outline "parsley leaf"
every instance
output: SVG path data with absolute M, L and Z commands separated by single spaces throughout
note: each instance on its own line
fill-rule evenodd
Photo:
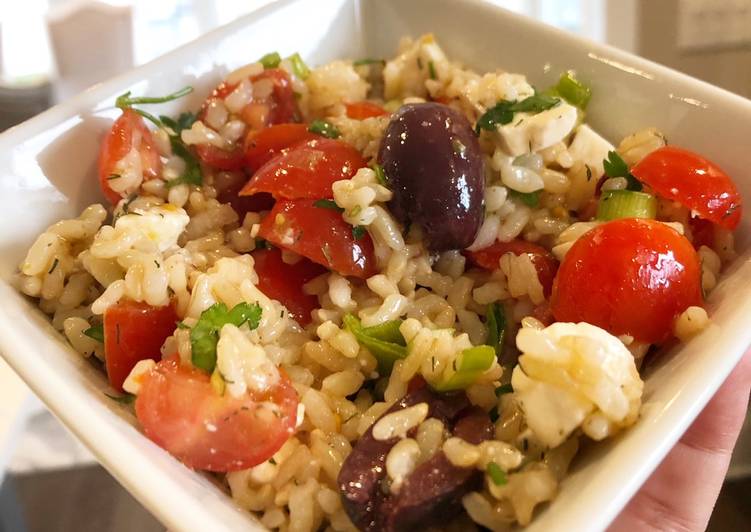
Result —
M 509 195 L 520 200 L 521 202 L 530 207 L 535 208 L 539 206 L 540 195 L 541 191 L 536 191 L 528 193 L 524 193 L 509 189 Z
M 319 199 L 321 200 L 316 200 L 313 204 L 315 207 L 320 208 L 332 210 L 339 212 L 344 212 L 344 209 L 338 206 L 334 200 L 328 199 Z
M 496 353 L 496 357 L 500 359 L 503 349 L 505 335 L 506 323 L 505 313 L 503 307 L 500 303 L 496 302 L 488 306 L 486 314 L 486 326 L 488 330 L 487 344 L 494 348 Z
M 203 176 L 201 171 L 200 164 L 195 156 L 182 141 L 179 135 L 170 136 L 170 141 L 173 153 L 183 159 L 185 163 L 185 169 L 182 175 L 166 182 L 168 188 L 181 184 L 196 185 L 200 186 L 202 184 Z
M 104 343 L 104 333 L 102 324 L 98 324 L 90 327 L 83 331 L 83 334 L 101 343 Z
M 183 130 L 191 128 L 193 124 L 198 118 L 196 114 L 191 112 L 182 112 L 176 120 L 170 117 L 164 115 L 160 115 L 159 118 L 163 124 L 172 129 L 175 134 L 179 136 Z
M 377 179 L 379 183 L 383 186 L 388 186 L 388 179 L 382 166 L 376 162 L 371 165 L 375 173 Z
M 191 360 L 194 366 L 211 374 L 216 366 L 217 345 L 221 328 L 228 323 L 238 327 L 247 322 L 251 330 L 257 328 L 261 317 L 262 309 L 258 304 L 239 303 L 229 311 L 225 303 L 217 303 L 202 312 L 197 324 L 191 329 L 190 336 L 192 352 Z
M 353 226 L 352 231 L 353 238 L 356 240 L 359 240 L 366 234 L 367 230 L 364 226 L 359 225 L 357 226 Z
M 607 158 L 603 160 L 603 165 L 605 173 L 608 177 L 623 177 L 627 179 L 628 183 L 626 190 L 641 191 L 643 188 L 642 184 L 629 172 L 628 166 L 616 151 L 609 151 Z
M 335 139 L 341 136 L 340 131 L 332 124 L 326 120 L 316 119 L 311 122 L 308 131 L 328 138 Z
M 107 394 L 109 393 L 104 393 L 104 395 L 113 400 L 119 403 L 124 404 L 130 404 L 134 402 L 136 398 L 136 396 L 130 393 L 126 393 L 120 396 L 113 395 Z
M 428 67 L 430 79 L 433 80 L 437 79 L 437 76 L 434 63 L 433 61 L 428 61 Z
M 537 93 L 520 101 L 515 101 L 501 100 L 493 107 L 487 110 L 478 120 L 475 129 L 478 135 L 481 129 L 489 131 L 493 131 L 497 125 L 504 125 L 510 123 L 513 119 L 514 114 L 518 112 L 539 113 L 554 107 L 560 103 L 560 99 L 550 95 L 541 93 Z

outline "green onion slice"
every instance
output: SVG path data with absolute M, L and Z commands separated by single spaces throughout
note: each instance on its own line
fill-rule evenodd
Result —
M 591 97 L 591 89 L 576 78 L 575 74 L 571 70 L 563 73 L 555 87 L 555 92 L 572 105 L 584 110 L 587 106 Z
M 654 219 L 657 212 L 657 199 L 652 195 L 641 192 L 626 190 L 609 190 L 602 193 L 598 206 L 597 215 L 597 219 L 606 221 L 624 218 L 641 218 Z
M 297 52 L 287 58 L 291 65 L 293 71 L 295 75 L 304 80 L 309 76 L 310 72 L 309 68 Z
M 507 484 L 508 480 L 506 474 L 497 463 L 493 462 L 489 462 L 486 471 L 495 485 L 501 486 Z
M 479 376 L 491 367 L 496 357 L 496 353 L 493 347 L 486 345 L 482 345 L 466 349 L 459 355 L 455 364 L 456 370 L 451 376 L 444 380 L 432 385 L 434 389 L 440 392 L 444 392 L 465 389 L 475 382 Z
M 359 319 L 350 314 L 343 316 L 344 327 L 352 333 L 360 344 L 371 352 L 378 362 L 380 374 L 384 376 L 389 375 L 395 361 L 407 357 L 406 342 L 398 329 L 403 320 L 395 320 L 376 326 L 364 328 Z
M 266 54 L 260 58 L 258 62 L 259 62 L 263 65 L 264 69 L 268 69 L 275 68 L 279 65 L 282 59 L 278 52 L 274 51 Z

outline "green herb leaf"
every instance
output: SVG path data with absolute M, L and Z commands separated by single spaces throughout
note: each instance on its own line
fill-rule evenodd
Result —
M 52 265 L 48 271 L 47 273 L 49 274 L 53 273 L 56 268 L 58 267 L 59 263 L 59 259 L 57 258 L 55 258 Z
M 114 180 L 123 177 L 119 174 L 114 173 L 107 176 L 107 180 Z
M 494 348 L 488 345 L 481 345 L 466 349 L 458 356 L 455 362 L 455 372 L 447 379 L 431 385 L 434 389 L 440 392 L 445 392 L 465 389 L 475 382 L 480 375 L 491 367 L 496 357 L 496 353 Z
M 502 385 L 501 385 L 495 388 L 495 395 L 498 397 L 505 394 L 509 393 L 513 393 L 513 389 L 512 385 L 510 383 Z
M 311 121 L 308 131 L 328 138 L 335 139 L 341 136 L 340 132 L 334 125 L 329 122 L 325 120 L 319 119 Z
M 539 206 L 540 197 L 541 191 L 536 191 L 528 193 L 524 193 L 509 189 L 509 195 L 514 198 L 516 198 L 526 205 L 530 207 L 535 208 Z
M 255 241 L 255 249 L 271 249 L 272 246 L 265 240 L 258 237 Z
M 176 120 L 165 115 L 160 115 L 159 118 L 163 124 L 171 129 L 178 137 L 182 131 L 186 129 L 190 129 L 195 121 L 197 120 L 197 115 L 191 112 L 182 112 Z
M 513 102 L 502 100 L 493 107 L 487 110 L 478 120 L 475 127 L 475 131 L 479 136 L 480 130 L 494 131 L 497 125 L 502 125 L 510 123 L 513 120 L 514 112 L 511 107 Z
M 364 237 L 367 232 L 367 231 L 366 227 L 359 225 L 357 226 L 353 226 L 352 231 L 353 238 L 356 240 L 359 240 Z
M 624 177 L 628 180 L 627 190 L 640 191 L 644 188 L 642 185 L 629 171 L 628 165 L 625 162 L 616 151 L 609 151 L 607 158 L 603 160 L 603 165 L 605 173 L 608 177 Z
M 430 79 L 434 80 L 437 79 L 437 76 L 434 63 L 431 59 L 431 61 L 428 61 L 428 67 Z
M 339 212 L 344 212 L 344 209 L 338 206 L 334 200 L 328 199 L 319 199 L 321 200 L 316 200 L 313 204 L 315 207 L 320 208 L 332 210 Z
M 488 305 L 486 316 L 486 326 L 488 331 L 487 342 L 495 350 L 496 356 L 499 360 L 503 352 L 506 324 L 505 312 L 503 307 L 500 303 L 496 302 Z
M 504 125 L 509 123 L 513 120 L 514 114 L 518 112 L 537 113 L 547 110 L 559 104 L 561 99 L 544 93 L 537 93 L 522 100 L 514 102 L 505 100 L 500 100 L 495 106 L 491 108 L 478 119 L 475 129 L 478 135 L 481 129 L 489 131 L 493 131 L 497 125 Z
M 630 173 L 627 165 L 623 159 L 619 155 L 616 151 L 609 151 L 607 158 L 603 160 L 603 165 L 605 172 L 608 177 L 626 177 Z
M 282 60 L 280 54 L 276 51 L 265 54 L 258 61 L 263 65 L 264 69 L 269 69 L 278 67 Z
M 539 113 L 554 107 L 560 103 L 560 99 L 556 97 L 542 93 L 537 93 L 518 102 L 512 103 L 512 109 L 515 113 L 518 112 Z
M 176 324 L 177 329 L 189 330 L 191 327 L 181 321 L 177 321 Z
M 104 395 L 113 400 L 119 403 L 124 404 L 130 404 L 134 402 L 136 398 L 136 396 L 132 394 L 126 393 L 120 396 L 113 395 L 107 394 L 109 393 L 104 393 Z
M 94 325 L 90 327 L 83 331 L 83 334 L 101 343 L 104 343 L 104 332 L 102 323 L 97 325 Z
M 343 316 L 344 327 L 353 334 L 361 345 L 367 348 L 378 361 L 379 373 L 383 376 L 389 375 L 395 361 L 407 357 L 406 342 L 398 329 L 403 320 L 396 320 L 372 327 L 364 328 L 361 324 L 360 320 L 350 314 Z
M 368 58 L 364 58 L 362 59 L 356 60 L 352 63 L 355 67 L 359 66 L 375 64 L 385 64 L 385 60 L 381 59 Z
M 383 167 L 379 164 L 374 162 L 371 166 L 375 173 L 378 181 L 382 186 L 388 187 L 388 179 L 384 171 Z
M 486 471 L 495 485 L 500 486 L 507 484 L 508 481 L 506 473 L 501 468 L 498 464 L 494 462 L 489 462 Z
M 251 330 L 257 328 L 262 312 L 261 307 L 257 304 L 240 303 L 230 310 L 222 303 L 217 303 L 203 311 L 197 323 L 191 330 L 190 336 L 192 351 L 192 362 L 194 366 L 211 374 L 216 366 L 216 349 L 221 328 L 228 323 L 238 327 L 247 322 Z
M 590 88 L 577 79 L 573 71 L 567 71 L 562 74 L 554 89 L 554 91 L 569 103 L 583 110 L 586 108 L 592 94 Z
M 134 105 L 145 104 L 155 104 L 164 103 L 178 99 L 192 92 L 194 87 L 187 86 L 167 96 L 153 97 L 131 97 L 131 92 L 129 91 L 121 95 L 117 98 L 115 103 L 116 107 L 123 109 Z
M 182 158 L 185 162 L 185 169 L 182 175 L 166 182 L 168 188 L 181 184 L 195 185 L 199 186 L 202 185 L 203 178 L 199 161 L 196 157 L 182 141 L 179 135 L 170 136 L 170 141 L 173 153 Z
M 290 63 L 293 71 L 295 75 L 304 80 L 308 77 L 310 73 L 310 69 L 302 59 L 299 53 L 295 53 L 290 56 L 287 59 Z

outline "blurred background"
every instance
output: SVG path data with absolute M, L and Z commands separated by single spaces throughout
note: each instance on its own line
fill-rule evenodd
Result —
M 272 0 L 27 0 L 21 2 L 1 1 L 0 6 L 0 130 L 6 129 L 83 90 L 92 85 L 171 50 L 216 27 L 267 4 Z M 13 531 L 156 531 L 164 528 L 97 465 L 93 457 L 52 417 L 4 363 L 0 360 L 0 532 Z M 747 97 L 751 96 L 751 0 L 487 0 L 589 38 L 625 49 Z M 709 529 L 715 531 L 751 530 L 751 423 L 747 420 L 745 428 Z

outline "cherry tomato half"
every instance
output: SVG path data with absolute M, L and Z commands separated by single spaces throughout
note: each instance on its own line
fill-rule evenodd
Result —
M 250 131 L 245 140 L 245 165 L 251 175 L 255 173 L 264 164 L 283 150 L 301 142 L 318 138 L 319 136 L 309 132 L 307 124 L 288 123 L 290 124 L 278 124 L 256 131 Z
M 466 254 L 470 262 L 475 265 L 491 271 L 499 268 L 499 259 L 506 253 L 511 253 L 515 255 L 528 254 L 537 271 L 538 277 L 546 297 L 550 295 L 555 275 L 558 268 L 558 262 L 548 250 L 536 244 L 519 239 L 515 239 L 509 242 L 502 242 L 498 241 L 486 248 L 476 251 L 467 251 Z
M 665 146 L 648 154 L 631 169 L 631 173 L 638 179 L 652 188 L 659 196 L 677 201 L 686 207 L 697 212 L 699 216 L 731 230 L 736 228 L 740 220 L 742 212 L 742 199 L 732 179 L 715 164 L 699 155 L 687 150 L 672 146 Z
M 159 360 L 161 356 L 160 349 L 166 338 L 172 335 L 179 319 L 172 305 L 156 307 L 144 303 L 127 300 L 122 300 L 106 309 L 103 320 L 105 349 L 105 364 L 110 385 L 121 392 L 123 383 L 138 361 L 148 359 Z
M 154 179 L 160 175 L 161 163 L 156 145 L 150 131 L 141 116 L 130 108 L 126 108 L 121 115 L 115 122 L 101 144 L 98 163 L 98 171 L 101 190 L 105 196 L 114 206 L 124 197 L 110 187 L 110 181 L 118 175 L 117 164 L 133 149 L 139 152 L 144 180 Z
M 324 138 L 319 138 L 295 145 L 272 158 L 257 171 L 240 193 L 240 195 L 250 195 L 266 191 L 278 199 L 329 198 L 332 197 L 331 185 L 336 181 L 351 178 L 358 170 L 366 165 L 365 160 L 355 148 L 341 141 Z
M 367 232 L 357 240 L 353 234 L 353 228 L 344 221 L 340 213 L 334 210 L 314 206 L 315 200 L 279 200 L 271 211 L 261 223 L 259 236 L 275 245 L 292 251 L 345 276 L 364 278 L 370 277 L 376 273 L 376 262 L 372 240 Z
M 368 118 L 386 115 L 388 112 L 381 105 L 366 101 L 358 101 L 360 102 L 347 103 L 345 104 L 347 117 L 356 120 L 363 120 Z
M 252 252 L 255 263 L 254 269 L 259 278 L 258 287 L 265 295 L 282 303 L 289 311 L 291 316 L 304 326 L 311 322 L 311 312 L 319 306 L 318 297 L 304 293 L 302 288 L 304 284 L 327 271 L 323 266 L 316 264 L 305 258 L 301 258 L 293 264 L 288 264 L 283 261 L 281 251 L 277 248 L 256 250 Z
M 254 83 L 267 79 L 272 85 L 269 95 L 262 97 L 254 96 L 251 102 L 240 111 L 239 116 L 251 130 L 258 130 L 270 125 L 283 123 L 296 122 L 300 120 L 300 114 L 289 76 L 283 69 L 268 69 L 250 79 Z M 207 144 L 196 145 L 197 156 L 207 165 L 221 170 L 237 170 L 244 167 L 245 160 L 243 147 L 238 145 L 226 150 Z M 237 83 L 231 84 L 223 82 L 213 90 L 211 94 L 204 104 L 199 114 L 199 119 L 203 120 L 209 103 L 212 99 L 224 99 L 237 87 Z
M 642 219 L 619 219 L 599 226 L 586 233 L 575 242 L 562 262 L 555 279 L 551 300 L 552 311 L 557 321 L 574 322 L 584 321 L 601 327 L 616 335 L 627 334 L 642 342 L 661 343 L 671 336 L 673 323 L 677 315 L 690 306 L 702 304 L 700 261 L 696 252 L 689 241 L 673 229 L 658 221 Z
M 280 370 L 281 381 L 265 394 L 249 393 L 241 398 L 217 394 L 211 384 L 209 375 L 197 369 L 181 365 L 176 355 L 158 363 L 156 367 L 144 377 L 135 405 L 136 414 L 147 437 L 169 452 L 188 466 L 195 469 L 222 472 L 246 469 L 269 459 L 295 431 L 298 397 L 287 375 Z

